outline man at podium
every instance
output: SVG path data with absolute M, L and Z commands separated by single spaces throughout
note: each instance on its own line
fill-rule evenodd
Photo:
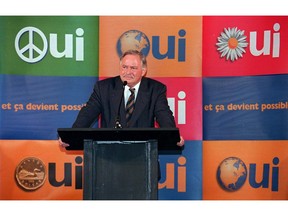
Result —
M 134 128 L 145 129 L 155 129 L 154 127 L 157 123 L 160 128 L 169 129 L 176 129 L 176 123 L 172 112 L 169 107 L 166 95 L 166 86 L 160 82 L 150 78 L 145 77 L 147 72 L 147 63 L 145 55 L 135 50 L 129 50 L 120 57 L 119 72 L 119 76 L 109 78 L 96 82 L 92 93 L 87 103 L 79 112 L 72 129 L 77 129 L 90 128 L 99 119 L 98 123 L 101 129 L 116 129 L 118 135 L 122 134 L 123 130 L 130 130 L 129 137 L 131 138 Z M 158 183 L 161 177 L 160 166 L 158 159 L 158 148 L 160 139 L 153 140 L 148 132 L 150 139 L 136 144 L 132 141 L 125 143 L 99 141 L 99 136 L 95 146 L 93 140 L 86 138 L 84 142 L 84 178 L 83 199 L 87 200 L 100 199 L 157 199 Z M 172 146 L 179 147 L 184 146 L 184 140 L 181 136 L 178 143 L 178 137 L 172 142 Z M 59 138 L 60 146 L 70 148 L 69 144 L 64 142 Z M 115 134 L 110 132 L 108 137 L 112 138 Z M 165 138 L 167 138 L 172 134 L 165 134 Z M 77 136 L 74 130 L 74 136 Z M 125 139 L 128 138 L 126 134 Z
M 177 126 L 172 112 L 169 107 L 166 94 L 167 90 L 166 86 L 162 83 L 153 79 L 146 77 L 147 71 L 147 65 L 146 56 L 136 50 L 128 50 L 120 57 L 119 72 L 118 76 L 109 78 L 96 82 L 92 93 L 86 105 L 82 107 L 72 127 L 75 128 L 89 128 L 100 118 L 99 126 L 103 128 L 145 128 L 154 127 L 156 122 L 160 127 L 167 128 L 173 128 Z M 184 140 L 182 136 L 180 136 L 180 140 L 177 144 L 179 146 L 184 146 Z M 59 142 L 61 147 L 66 147 L 70 144 L 62 142 L 59 137 Z

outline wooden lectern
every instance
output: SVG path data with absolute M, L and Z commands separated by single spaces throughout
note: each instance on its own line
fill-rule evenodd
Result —
M 62 141 L 71 144 L 66 150 L 84 150 L 84 175 L 83 200 L 154 200 L 158 198 L 158 153 L 180 153 L 182 149 L 176 144 L 180 139 L 179 128 L 115 128 L 111 129 L 105 128 L 59 128 L 58 133 Z

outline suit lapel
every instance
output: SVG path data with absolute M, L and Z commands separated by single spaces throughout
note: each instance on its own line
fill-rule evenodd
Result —
M 148 104 L 150 99 L 149 95 L 149 91 L 147 83 L 147 79 L 143 77 L 139 88 L 138 94 L 136 99 L 135 108 L 135 109 L 131 118 L 131 125 L 134 125 L 141 114 L 144 111 Z
M 112 92 L 112 98 L 109 100 L 111 101 L 110 105 L 112 109 L 113 113 L 115 113 L 115 119 L 118 114 L 118 110 L 121 99 L 123 92 L 123 85 L 121 80 L 120 77 L 115 80 L 115 84 L 113 89 Z M 124 98 L 123 98 L 120 109 L 120 113 L 121 119 L 125 118 L 125 115 L 123 110 L 124 108 Z

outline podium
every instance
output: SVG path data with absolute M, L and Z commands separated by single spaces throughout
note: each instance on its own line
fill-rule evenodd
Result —
M 71 145 L 65 149 L 69 150 L 84 150 L 84 173 L 83 200 L 154 200 L 158 199 L 158 173 L 159 169 L 158 154 L 179 153 L 183 149 L 175 144 L 180 140 L 179 129 L 177 128 L 90 128 L 58 128 L 58 133 L 63 142 L 69 143 Z

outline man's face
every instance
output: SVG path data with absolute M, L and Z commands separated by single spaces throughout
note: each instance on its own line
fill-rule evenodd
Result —
M 146 72 L 146 68 L 142 68 L 142 66 L 140 58 L 138 55 L 126 55 L 122 60 L 120 64 L 120 76 L 122 81 L 127 81 L 127 85 L 130 87 L 132 87 L 136 85 L 141 80 L 142 76 L 144 76 Z

